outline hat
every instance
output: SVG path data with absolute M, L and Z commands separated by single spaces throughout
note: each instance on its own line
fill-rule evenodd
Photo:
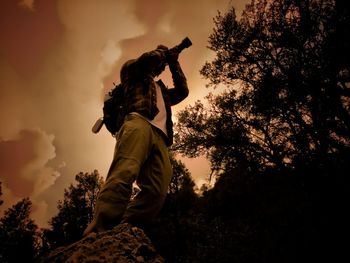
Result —
M 122 65 L 120 72 L 120 78 L 121 82 L 125 82 L 128 78 L 133 77 L 134 74 L 133 73 L 135 70 L 135 65 L 136 59 L 132 59 L 127 61 Z

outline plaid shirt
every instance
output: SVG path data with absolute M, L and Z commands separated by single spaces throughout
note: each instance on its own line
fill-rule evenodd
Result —
M 125 94 L 127 109 L 125 113 L 136 112 L 147 118 L 153 120 L 159 111 L 157 107 L 156 85 L 154 79 L 147 71 L 152 67 L 161 67 L 165 57 L 164 51 L 160 50 L 155 50 L 143 54 L 138 59 L 129 61 L 123 67 L 121 73 L 121 79 L 125 89 Z M 167 116 L 166 124 L 168 136 L 167 135 L 166 142 L 169 147 L 173 142 L 173 126 L 171 108 L 172 106 L 177 104 L 187 97 L 189 92 L 186 79 L 179 63 L 177 62 L 169 65 L 173 80 L 174 88 L 167 88 L 163 82 L 159 79 L 157 82 L 161 89 L 164 100 Z

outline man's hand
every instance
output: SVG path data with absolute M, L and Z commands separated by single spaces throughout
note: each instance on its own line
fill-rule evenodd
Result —
M 169 48 L 167 46 L 163 45 L 158 45 L 156 49 L 167 51 Z
M 162 45 L 158 45 L 155 51 L 159 53 L 158 54 L 162 63 L 166 64 L 168 63 L 167 58 L 167 56 L 169 49 L 167 46 Z
M 165 63 L 169 64 L 173 64 L 174 63 L 178 60 L 179 52 L 178 50 L 173 48 L 171 49 L 170 49 L 166 46 L 162 45 L 158 45 L 157 48 L 158 51 L 164 52 L 165 56 Z
M 169 65 L 176 63 L 178 61 L 179 53 L 178 51 L 173 49 L 169 49 L 167 52 L 167 60 L 168 64 L 171 64 Z

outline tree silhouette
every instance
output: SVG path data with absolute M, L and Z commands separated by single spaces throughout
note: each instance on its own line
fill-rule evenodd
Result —
M 201 262 L 295 262 L 308 259 L 312 261 L 341 258 L 343 247 L 341 235 L 347 224 L 346 215 L 350 150 L 350 140 L 349 27 L 349 10 L 344 1 L 322 0 L 276 0 L 255 0 L 248 5 L 238 22 L 233 8 L 224 14 L 219 13 L 214 20 L 214 30 L 209 39 L 209 47 L 217 56 L 202 67 L 201 74 L 209 80 L 208 87 L 224 90 L 217 95 L 209 94 L 206 102 L 198 101 L 178 114 L 174 150 L 193 158 L 201 154 L 206 155 L 218 177 L 214 188 L 204 191 L 192 222 L 201 222 L 192 227 L 191 231 L 196 235 L 188 238 L 194 244 L 187 257 Z
M 99 175 L 96 169 L 93 173 L 80 173 L 76 175 L 75 180 L 77 184 L 75 185 L 71 184 L 68 189 L 65 189 L 64 194 L 64 199 L 58 202 L 58 214 L 51 219 L 49 223 L 52 228 L 43 230 L 43 251 L 63 245 L 67 245 L 80 239 L 84 230 L 93 217 L 93 213 L 96 199 L 102 184 L 102 179 Z
M 194 207 L 194 203 L 196 202 L 197 196 L 194 190 L 195 186 L 195 182 L 192 178 L 190 173 L 183 162 L 177 159 L 172 155 L 170 159 L 172 164 L 173 174 L 172 179 L 169 187 L 168 194 L 168 199 L 170 199 L 175 213 L 187 213 L 190 209 Z
M 350 145 L 349 41 L 347 37 L 349 33 L 349 13 L 344 1 L 320 0 L 309 0 L 305 1 L 287 0 L 271 1 L 257 0 L 247 6 L 238 22 L 233 8 L 223 16 L 220 12 L 214 20 L 215 24 L 214 32 L 209 36 L 209 48 L 216 53 L 216 58 L 211 62 L 207 62 L 200 72 L 210 80 L 209 86 L 217 87 L 224 86 L 226 91 L 217 96 L 211 95 L 207 97 L 209 106 L 199 101 L 179 114 L 179 125 L 177 129 L 177 149 L 191 157 L 203 153 L 207 154 L 214 169 L 232 168 L 240 164 L 252 170 L 270 167 L 282 170 L 312 163 L 321 167 L 327 163 L 327 159 L 330 154 L 339 155 L 344 160 L 344 153 L 348 154 Z
M 184 256 L 191 240 L 188 239 L 191 227 L 189 225 L 190 215 L 192 214 L 198 200 L 198 197 L 194 191 L 195 185 L 190 173 L 183 162 L 179 160 L 172 154 L 170 154 L 170 159 L 173 171 L 173 176 L 168 191 L 165 203 L 161 212 L 154 226 L 147 230 L 147 234 L 149 235 L 156 246 L 159 252 L 163 254 L 170 261 L 176 259 L 174 262 L 183 262 Z
M 37 252 L 38 247 L 37 238 L 37 226 L 31 218 L 30 220 L 30 215 L 32 204 L 28 197 L 20 201 L 9 209 L 5 211 L 4 216 L 0 220 L 0 261 L 5 263 L 8 262 L 32 262 Z

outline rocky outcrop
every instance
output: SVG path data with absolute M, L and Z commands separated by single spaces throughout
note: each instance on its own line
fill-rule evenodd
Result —
M 142 230 L 129 224 L 121 224 L 112 229 L 112 230 L 100 233 L 93 233 L 89 235 L 81 240 L 66 247 L 62 247 L 58 248 L 39 260 L 38 262 L 43 263 L 63 262 L 68 263 L 85 263 L 89 262 L 100 263 L 104 262 L 123 263 L 131 263 L 135 262 L 142 263 L 149 263 L 147 262 L 158 263 L 165 262 L 163 258 L 157 253 L 149 238 L 145 234 Z

